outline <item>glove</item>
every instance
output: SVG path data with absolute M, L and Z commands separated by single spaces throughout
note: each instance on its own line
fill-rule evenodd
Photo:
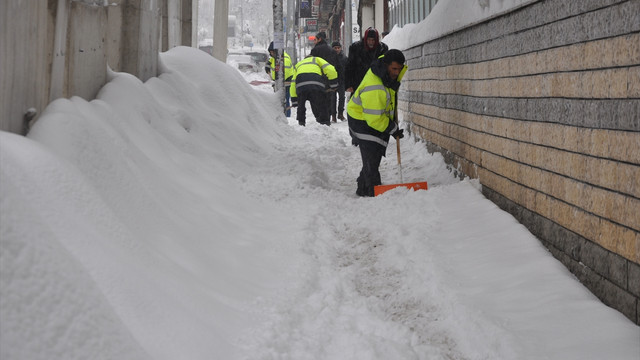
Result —
M 398 129 L 392 134 L 391 134 L 393 138 L 400 139 L 404 137 L 404 133 L 403 135 L 404 130 L 402 129 Z

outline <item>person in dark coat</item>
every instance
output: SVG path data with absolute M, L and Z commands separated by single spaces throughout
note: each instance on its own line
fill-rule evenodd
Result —
M 347 61 L 347 57 L 344 56 L 340 42 L 336 41 L 331 44 L 333 49 L 336 53 L 338 57 L 338 65 L 336 69 L 338 73 L 339 84 L 336 92 L 332 92 L 331 102 L 332 110 L 332 121 L 336 123 L 336 100 L 337 102 L 337 118 L 343 121 L 346 120 L 343 114 L 345 106 L 345 72 Z
M 334 50 L 330 47 L 326 41 L 326 33 L 322 31 L 317 34 L 315 39 L 316 43 L 314 47 L 309 54 L 312 56 L 319 57 L 323 59 L 333 66 L 337 70 L 339 66 L 338 57 Z M 325 94 L 327 98 L 325 103 L 328 105 L 332 105 L 336 102 L 332 102 L 333 96 L 336 94 L 330 91 Z M 330 106 L 327 110 L 335 123 L 336 111 L 335 106 Z
M 335 69 L 338 64 L 338 60 L 337 55 L 328 44 L 326 41 L 326 33 L 322 31 L 316 35 L 315 41 L 315 45 L 310 53 L 313 56 L 322 58 L 326 61 L 330 63 Z
M 370 26 L 365 32 L 363 40 L 358 41 L 352 44 L 349 48 L 349 52 L 345 76 L 345 83 L 346 91 L 353 93 L 357 88 L 374 61 L 380 56 L 387 52 L 388 48 L 386 44 L 380 42 L 378 31 Z

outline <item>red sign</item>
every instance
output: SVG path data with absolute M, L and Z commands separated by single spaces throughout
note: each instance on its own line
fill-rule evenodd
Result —
M 318 23 L 317 19 L 306 19 L 306 31 L 311 32 L 319 31 L 318 30 Z

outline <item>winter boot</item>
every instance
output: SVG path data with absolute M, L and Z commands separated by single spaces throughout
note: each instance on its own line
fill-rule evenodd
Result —
M 338 115 L 338 119 L 342 120 L 340 121 L 345 121 L 346 119 L 344 117 L 342 112 L 341 111 Z
M 332 120 L 331 121 L 335 123 L 336 122 L 337 122 L 335 113 L 333 116 L 332 114 Z

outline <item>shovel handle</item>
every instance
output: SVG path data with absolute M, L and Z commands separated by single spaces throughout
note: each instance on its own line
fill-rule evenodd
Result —
M 397 159 L 399 169 L 400 181 L 400 183 L 403 183 L 402 168 L 401 159 L 400 142 L 400 138 L 396 136 Z
M 398 137 L 394 138 L 396 139 L 397 157 L 397 162 L 401 167 L 401 159 L 400 142 L 400 138 Z
M 403 183 L 402 170 L 401 158 L 400 141 L 400 137 L 396 137 L 397 157 L 398 166 L 399 168 L 400 182 Z M 398 92 L 396 91 L 394 95 L 394 121 L 396 122 L 396 126 L 400 127 L 399 126 L 398 115 Z

